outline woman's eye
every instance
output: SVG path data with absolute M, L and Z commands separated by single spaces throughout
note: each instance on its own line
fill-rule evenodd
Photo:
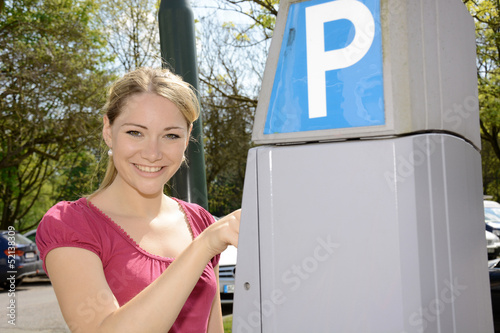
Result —
M 141 134 L 139 131 L 129 130 L 131 131 L 127 131 L 126 133 L 134 137 L 138 137 L 142 135 Z
M 180 136 L 176 134 L 168 134 L 165 136 L 169 139 L 176 139 L 180 138 Z

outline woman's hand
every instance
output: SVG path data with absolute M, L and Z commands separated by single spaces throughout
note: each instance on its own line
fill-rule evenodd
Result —
M 230 245 L 238 246 L 239 224 L 240 226 L 241 208 L 231 213 L 215 222 L 201 233 L 199 237 L 205 242 L 208 252 L 212 257 L 222 252 Z

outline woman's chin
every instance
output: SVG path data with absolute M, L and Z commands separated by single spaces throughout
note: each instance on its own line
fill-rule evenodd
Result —
M 146 198 L 151 199 L 156 198 L 160 196 L 163 196 L 163 188 L 159 190 L 157 189 L 136 189 L 137 193 L 143 197 Z

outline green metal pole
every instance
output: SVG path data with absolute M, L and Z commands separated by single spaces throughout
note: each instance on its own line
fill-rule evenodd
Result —
M 161 51 L 161 56 L 165 66 L 171 69 L 198 90 L 198 75 L 193 12 L 187 0 L 162 0 L 158 14 Z M 202 121 L 201 116 L 193 125 L 192 137 L 195 139 L 190 142 L 187 152 L 188 167 L 182 166 L 170 181 L 173 191 L 173 195 L 185 201 L 196 203 L 208 210 L 208 204 L 202 130 Z

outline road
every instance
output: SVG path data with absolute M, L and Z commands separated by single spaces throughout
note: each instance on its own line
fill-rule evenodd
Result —
M 47 278 L 33 278 L 25 280 L 28 281 L 17 287 L 14 293 L 4 290 L 0 290 L 0 331 L 3 333 L 26 333 L 30 332 L 47 333 L 70 333 L 64 321 L 57 302 L 52 286 Z M 15 307 L 9 305 L 14 301 Z M 15 321 L 8 322 L 15 317 Z

